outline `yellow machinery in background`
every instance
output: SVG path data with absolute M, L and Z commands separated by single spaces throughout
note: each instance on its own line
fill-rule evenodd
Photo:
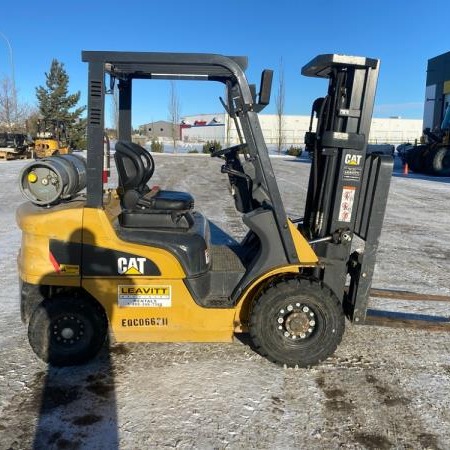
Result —
M 38 129 L 36 137 L 34 141 L 34 154 L 35 158 L 44 158 L 49 156 L 69 154 L 71 151 L 65 123 L 64 121 L 56 120 L 38 120 Z

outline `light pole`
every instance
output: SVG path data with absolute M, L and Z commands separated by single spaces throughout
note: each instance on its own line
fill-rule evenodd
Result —
M 14 122 L 18 121 L 17 120 L 17 97 L 15 81 L 15 72 L 14 65 L 13 52 L 12 47 L 8 38 L 0 30 L 0 35 L 5 41 L 7 45 L 9 50 L 10 62 L 11 65 L 12 87 L 13 110 L 14 116 Z

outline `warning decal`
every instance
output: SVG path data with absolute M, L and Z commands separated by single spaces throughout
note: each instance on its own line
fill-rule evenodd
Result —
M 355 197 L 356 187 L 352 186 L 344 186 L 343 189 L 340 207 L 338 220 L 342 222 L 350 222 L 351 220 L 353 206 Z
M 140 285 L 118 285 L 118 305 L 121 307 L 171 307 L 171 286 Z
M 60 272 L 69 275 L 79 275 L 80 273 L 80 269 L 79 265 L 60 264 L 59 266 Z

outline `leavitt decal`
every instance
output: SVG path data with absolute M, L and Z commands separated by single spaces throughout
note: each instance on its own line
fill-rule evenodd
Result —
M 171 307 L 171 286 L 140 285 L 118 285 L 118 305 L 121 307 Z

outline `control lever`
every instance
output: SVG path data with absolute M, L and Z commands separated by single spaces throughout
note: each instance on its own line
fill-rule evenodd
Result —
M 225 173 L 231 175 L 241 178 L 242 178 L 248 181 L 252 182 L 252 180 L 250 176 L 239 171 L 232 169 L 228 166 L 226 165 L 222 165 L 221 168 L 221 173 Z
M 310 245 L 319 243 L 324 242 L 332 242 L 335 244 L 349 244 L 352 240 L 352 234 L 347 230 L 338 230 L 331 235 L 320 238 L 313 239 L 308 241 Z

